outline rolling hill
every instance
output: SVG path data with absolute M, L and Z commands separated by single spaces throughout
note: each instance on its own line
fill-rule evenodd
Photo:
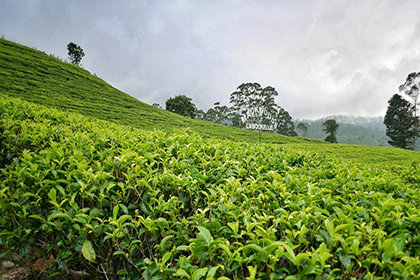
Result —
M 205 137 L 209 137 L 254 143 L 258 143 L 258 132 L 243 130 L 184 117 L 148 105 L 113 87 L 95 75 L 90 74 L 87 70 L 62 61 L 52 55 L 48 55 L 42 52 L 1 38 L 0 43 L 0 94 L 25 100 L 46 106 L 77 113 L 92 117 L 138 128 L 150 130 L 161 130 L 169 132 L 181 129 L 189 129 Z M 317 140 L 297 137 L 287 137 L 282 135 L 270 133 L 262 133 L 263 143 L 270 143 L 287 145 L 315 152 L 334 154 L 339 157 L 346 158 L 363 163 L 367 162 L 362 153 L 345 152 L 344 146 L 333 146 Z M 407 158 L 411 159 L 414 155 L 407 151 L 389 148 L 385 150 L 371 147 L 369 161 L 379 163 L 383 162 L 404 163 Z M 364 150 L 361 146 L 349 147 L 351 151 Z M 392 160 L 388 160 L 381 154 L 393 154 Z M 415 159 L 418 154 L 414 154 Z
M 420 279 L 420 172 L 420 153 L 399 149 L 337 144 L 267 133 L 263 133 L 264 145 L 258 144 L 258 133 L 185 118 L 147 105 L 112 87 L 85 70 L 63 62 L 40 52 L 0 39 L 0 258 L 1 263 L 0 278 L 11 279 L 10 271 L 3 271 L 12 259 L 12 270 L 19 269 L 23 279 L 51 278 L 62 279 L 218 279 Z

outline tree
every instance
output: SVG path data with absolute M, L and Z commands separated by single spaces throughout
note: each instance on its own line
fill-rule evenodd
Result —
M 401 148 L 408 149 L 412 148 L 414 143 L 415 133 L 414 126 L 416 118 L 413 116 L 415 110 L 413 105 L 409 101 L 405 100 L 402 96 L 398 94 L 394 94 L 388 102 L 389 105 L 384 119 L 384 123 L 386 127 L 386 134 L 391 140 L 387 141 L 390 145 Z
M 291 116 L 290 115 L 287 111 L 280 107 L 280 108 L 276 117 L 277 127 L 276 131 L 280 134 L 288 136 L 297 136 L 297 132 L 296 134 L 295 129 L 294 123 Z
M 220 124 L 226 124 L 228 120 L 229 112 L 229 108 L 226 106 L 220 106 L 220 102 L 216 102 L 215 104 L 214 102 L 214 108 L 210 108 L 205 115 L 204 120 Z
M 420 87 L 420 72 L 413 72 L 408 75 L 404 84 L 400 85 L 399 88 L 400 92 L 402 92 L 407 95 L 412 99 L 413 111 L 414 122 L 413 129 L 413 140 L 412 149 L 415 150 L 416 144 L 416 138 L 418 137 L 419 131 L 419 121 L 417 115 L 418 107 L 419 103 Z
M 161 104 L 155 103 L 153 103 L 152 106 L 157 108 L 160 109 L 164 109 L 159 105 Z
M 338 143 L 336 136 L 336 133 L 339 126 L 335 120 L 333 119 L 331 119 L 324 122 L 323 125 L 325 128 L 322 130 L 328 134 L 329 132 L 329 135 L 325 138 L 324 142 L 325 141 L 333 143 Z
M 79 66 L 82 59 L 85 55 L 82 48 L 74 43 L 72 42 L 70 42 L 67 46 L 68 51 L 68 55 L 70 60 L 72 64 Z
M 196 116 L 195 118 L 199 120 L 205 120 L 205 117 L 206 113 L 202 110 L 200 109 L 196 111 Z
M 262 124 L 271 124 L 274 116 L 276 116 L 278 112 L 278 107 L 274 99 L 278 94 L 276 90 L 273 87 L 269 86 L 263 89 L 259 83 L 244 83 L 239 86 L 236 91 L 231 94 L 230 101 L 232 105 L 229 112 L 229 118 L 232 122 L 233 126 L 242 128 L 246 126 L 241 119 L 244 115 L 248 121 L 250 118 L 256 119 L 253 121 L 259 122 Z M 261 112 L 260 116 L 252 117 L 248 114 L 251 112 Z
M 302 137 L 305 137 L 308 130 L 307 126 L 303 123 L 299 123 L 297 126 L 297 131 L 298 129 L 301 133 Z
M 196 106 L 192 103 L 192 99 L 184 95 L 178 95 L 173 98 L 169 98 L 166 102 L 166 110 L 184 116 L 192 118 L 195 118 L 197 110 Z

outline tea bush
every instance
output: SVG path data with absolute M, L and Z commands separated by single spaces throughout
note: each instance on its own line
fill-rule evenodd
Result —
M 171 133 L 145 131 L 43 107 L 14 99 L 1 97 L 0 102 L 1 121 L 0 180 L 0 245 L 24 255 L 34 249 L 55 259 L 50 276 L 81 275 L 110 279 L 400 279 L 420 279 L 420 256 L 419 165 L 415 162 L 406 166 L 387 166 L 361 165 L 307 152 L 300 152 L 277 145 L 262 145 L 203 138 L 188 130 Z

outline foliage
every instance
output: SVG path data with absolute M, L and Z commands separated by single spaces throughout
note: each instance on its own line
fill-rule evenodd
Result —
M 101 79 L 82 68 L 68 63 L 64 63 L 44 53 L 7 40 L 0 40 L 0 94 L 19 98 L 64 111 L 77 112 L 86 116 L 110 121 L 114 123 L 121 124 L 152 131 L 159 130 L 170 132 L 188 128 L 206 138 L 228 139 L 236 141 L 244 141 L 250 143 L 259 143 L 259 137 L 258 132 L 240 129 L 192 119 L 150 106 L 114 88 Z M 287 137 L 279 134 L 262 132 L 264 143 L 273 143 L 286 145 L 308 151 L 312 151 L 324 154 L 333 154 L 341 159 L 359 163 L 372 162 L 377 164 L 395 162 L 399 164 L 404 162 L 405 158 L 413 158 L 405 151 L 396 151 L 376 147 L 348 146 L 332 146 L 317 140 L 294 137 Z M 322 123 L 316 128 L 314 123 L 310 123 L 307 136 L 312 138 L 317 130 L 322 131 Z M 376 145 L 375 142 L 365 142 L 368 140 L 375 141 L 381 137 L 376 133 L 374 138 L 363 137 L 362 142 L 354 140 L 349 142 Z M 338 134 L 338 139 L 349 139 L 347 135 L 340 136 L 343 125 L 340 120 L 340 130 Z M 351 133 L 363 131 L 363 127 L 352 127 Z M 323 135 L 314 135 L 318 139 L 323 139 Z M 367 159 L 365 153 L 370 155 Z
M 198 120 L 204 120 L 205 118 L 206 113 L 202 110 L 200 109 L 199 108 L 196 112 L 196 117 L 194 117 Z
M 295 133 L 295 128 L 294 123 L 291 116 L 290 115 L 287 111 L 280 107 L 277 114 L 277 127 L 276 132 L 283 135 L 290 136 L 298 136 L 296 132 Z
M 245 123 L 241 120 L 245 115 L 247 120 L 258 124 L 269 125 L 275 122 L 275 127 L 273 130 L 283 135 L 292 136 L 297 136 L 295 130 L 294 124 L 290 115 L 286 110 L 276 104 L 274 99 L 278 94 L 274 87 L 269 86 L 262 88 L 260 84 L 256 83 L 244 83 L 239 86 L 236 91 L 231 94 L 230 101 L 231 105 L 229 119 L 235 127 L 245 128 Z M 249 112 L 261 111 L 257 116 L 253 116 Z
M 159 109 L 164 109 L 159 105 L 161 104 L 155 103 L 153 103 L 152 106 Z
M 272 87 L 269 86 L 263 89 L 259 83 L 244 83 L 237 87 L 236 91 L 231 94 L 230 98 L 230 102 L 232 105 L 230 109 L 230 118 L 233 124 L 233 126 L 241 128 L 245 126 L 241 121 L 241 117 L 247 114 L 248 111 L 257 109 L 258 108 L 264 108 L 271 116 L 275 116 L 277 113 L 277 106 L 275 102 L 274 97 L 278 95 L 277 91 Z M 265 123 L 268 121 L 268 119 L 264 119 L 260 122 Z
M 71 63 L 77 66 L 79 66 L 82 59 L 85 55 L 82 48 L 74 43 L 72 42 L 71 42 L 67 45 L 68 55 Z
M 384 119 L 384 123 L 386 127 L 386 135 L 392 139 L 387 142 L 396 147 L 407 149 L 412 148 L 414 144 L 414 135 L 415 137 L 414 124 L 415 120 L 413 116 L 414 107 L 399 94 L 394 94 L 392 98 L 388 102 L 388 106 L 386 114 Z
M 204 117 L 204 120 L 220 124 L 227 124 L 227 123 L 229 119 L 230 109 L 226 106 L 220 106 L 220 102 L 218 102 L 214 104 L 214 108 L 210 108 L 206 113 Z
M 163 110 L 148 105 L 111 86 L 101 79 L 91 74 L 84 69 L 68 63 L 64 63 L 42 52 L 5 40 L 0 40 L 0 93 L 63 110 L 77 112 L 84 115 L 110 121 L 116 123 L 149 130 L 156 130 L 175 131 L 186 127 L 205 137 L 214 137 L 220 139 L 228 139 L 258 143 L 258 132 L 239 129 L 215 124 L 185 117 Z M 313 140 L 290 138 L 278 134 L 268 133 L 262 133 L 265 143 L 285 143 L 318 142 Z
M 420 136 L 419 126 L 420 120 L 417 114 L 419 102 L 420 90 L 420 72 L 416 73 L 417 72 L 413 72 L 408 75 L 404 84 L 400 85 L 399 90 L 409 96 L 412 100 L 413 110 L 412 114 L 414 119 L 413 130 L 413 142 L 412 149 L 415 150 L 416 144 L 416 138 Z
M 203 138 L 187 130 L 171 133 L 146 131 L 56 110 L 2 96 L 0 103 L 1 150 L 2 168 L 0 174 L 0 243 L 10 250 L 35 247 L 37 252 L 53 257 L 54 264 L 50 272 L 62 278 L 69 271 L 87 271 L 92 278 L 106 275 L 108 279 L 346 279 L 416 279 L 420 277 L 420 198 L 418 194 L 420 183 L 418 153 L 406 152 L 418 161 L 398 166 L 358 164 L 275 145 L 262 145 Z M 331 148 L 339 145 L 317 145 Z
M 186 117 L 195 118 L 197 110 L 196 106 L 192 103 L 192 99 L 184 95 L 178 95 L 173 98 L 169 98 L 166 102 L 166 110 Z
M 328 134 L 329 132 L 329 135 L 323 140 L 331 143 L 338 143 L 336 136 L 337 130 L 339 126 L 335 120 L 333 119 L 332 119 L 325 121 L 323 124 L 325 128 L 322 130 Z

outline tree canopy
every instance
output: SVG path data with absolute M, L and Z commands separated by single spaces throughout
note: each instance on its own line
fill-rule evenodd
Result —
M 68 54 L 70 61 L 73 64 L 79 66 L 82 59 L 85 55 L 82 48 L 74 43 L 72 42 L 70 42 L 67 46 Z
M 258 83 L 250 83 L 244 83 L 237 87 L 237 90 L 230 95 L 230 102 L 232 105 L 229 111 L 229 118 L 231 121 L 233 126 L 241 128 L 246 128 L 247 123 L 252 123 L 250 127 L 265 130 L 277 131 L 278 133 L 290 136 L 297 136 L 294 125 L 290 114 L 284 109 L 275 103 L 275 98 L 278 94 L 274 87 L 268 86 L 264 88 Z
M 395 93 L 388 102 L 389 106 L 388 106 L 384 120 L 384 123 L 386 127 L 386 134 L 390 139 L 388 142 L 390 145 L 401 148 L 408 149 L 413 148 L 414 144 L 415 131 L 414 128 L 415 119 L 413 115 L 414 110 L 414 106 L 400 95 Z
M 399 86 L 399 90 L 411 98 L 413 107 L 413 112 L 412 114 L 414 118 L 413 131 L 413 140 L 412 138 L 413 143 L 412 146 L 413 150 L 415 150 L 416 142 L 416 138 L 418 137 L 419 131 L 419 122 L 417 114 L 419 102 L 420 90 L 420 72 L 413 72 L 408 75 L 406 79 L 405 83 Z
M 178 95 L 173 98 L 169 98 L 166 102 L 166 110 L 184 116 L 192 118 L 196 117 L 197 110 L 196 106 L 192 103 L 192 99 L 184 95 Z
M 325 141 L 333 143 L 338 143 L 338 141 L 336 137 L 337 130 L 339 126 L 339 125 L 334 119 L 330 119 L 326 121 L 323 124 L 325 128 L 322 130 L 328 134 L 329 132 L 329 135 L 325 138 L 324 142 Z

